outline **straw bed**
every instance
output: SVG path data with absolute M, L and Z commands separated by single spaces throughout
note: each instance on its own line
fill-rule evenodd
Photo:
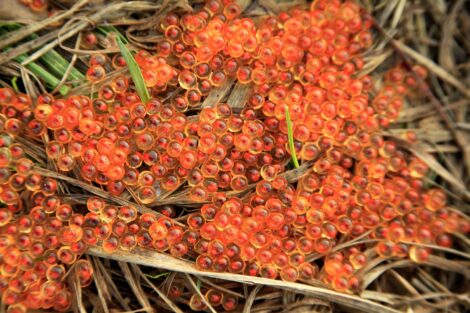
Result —
M 130 252 L 119 251 L 110 255 L 99 248 L 91 248 L 87 253 L 94 265 L 95 276 L 93 285 L 81 290 L 72 277 L 67 278 L 75 285 L 73 311 L 81 312 L 189 312 L 188 302 L 192 293 L 200 293 L 201 287 L 216 289 L 239 296 L 240 305 L 236 312 L 270 313 L 275 312 L 366 312 L 383 313 L 406 312 L 464 312 L 470 310 L 470 240 L 462 235 L 455 235 L 453 249 L 434 247 L 434 255 L 422 265 L 408 260 L 373 258 L 363 270 L 363 279 L 360 294 L 350 295 L 330 290 L 319 280 L 294 283 L 226 273 L 204 272 L 197 270 L 191 262 L 160 253 L 137 249 Z M 376 87 L 381 85 L 382 74 L 396 63 L 421 64 L 429 71 L 428 88 L 422 91 L 424 98 L 409 99 L 399 118 L 384 134 L 421 159 L 431 168 L 426 181 L 429 186 L 439 186 L 447 193 L 452 208 L 467 219 L 470 211 L 470 122 L 468 109 L 470 101 L 470 5 L 465 1 L 389 0 L 385 1 L 363 0 L 358 2 L 375 17 L 375 43 L 365 56 L 364 73 L 372 73 Z M 94 85 L 84 79 L 87 58 L 93 53 L 116 53 L 120 48 L 106 36 L 98 36 L 101 50 L 89 51 L 78 48 L 82 32 L 114 26 L 129 40 L 130 46 L 138 48 L 153 47 L 160 34 L 154 30 L 165 14 L 173 10 L 186 11 L 204 2 L 179 0 L 149 1 L 60 1 L 50 1 L 62 10 L 58 14 L 23 25 L 26 18 L 35 18 L 15 7 L 19 16 L 10 16 L 6 22 L 23 27 L 4 33 L 0 39 L 0 86 L 13 86 L 13 76 L 19 76 L 16 84 L 34 98 L 47 89 L 62 95 L 82 94 L 90 96 L 104 84 L 129 70 L 124 69 L 107 73 L 106 80 Z M 189 199 L 188 191 L 183 189 L 161 195 L 156 202 L 146 206 L 138 204 L 130 190 L 118 197 L 78 179 L 79 175 L 59 173 L 45 155 L 43 145 L 49 140 L 46 135 L 43 142 L 34 142 L 24 138 L 19 139 L 26 147 L 27 154 L 35 160 L 37 170 L 43 176 L 56 178 L 61 184 L 61 194 L 67 203 L 84 204 L 91 193 L 120 205 L 134 204 L 141 213 L 155 212 L 151 207 L 169 204 L 178 206 L 177 224 L 184 225 L 185 216 L 199 206 Z M 213 89 L 203 102 L 202 107 L 212 106 L 221 101 L 227 102 L 235 112 L 240 111 L 249 96 L 249 87 L 229 79 L 223 86 Z M 300 0 L 240 0 L 243 15 L 256 20 L 307 2 Z M 312 164 L 304 162 L 298 167 L 282 174 L 294 183 Z M 170 287 L 176 283 L 183 284 L 190 291 L 173 300 L 168 297 Z M 418 143 L 410 144 L 401 138 L 409 129 L 417 133 Z M 374 242 L 364 237 L 352 242 L 342 242 L 339 248 L 360 242 L 369 243 Z M 10 10 L 11 1 L 0 1 L 0 10 Z M 208 304 L 208 312 L 222 312 L 223 308 L 213 308 Z M 245 191 L 228 193 L 232 195 L 243 195 Z M 60 70 L 49 73 L 51 67 Z M 372 249 L 366 252 L 374 256 Z M 312 260 L 320 256 L 311 255 Z

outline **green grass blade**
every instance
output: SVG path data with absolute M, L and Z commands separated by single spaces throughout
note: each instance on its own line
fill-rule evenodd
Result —
M 289 111 L 287 105 L 285 108 L 285 114 L 287 126 L 288 134 L 288 140 L 291 157 L 293 161 L 295 168 L 299 168 L 300 167 L 296 154 L 294 143 L 293 131 L 292 126 L 292 122 L 291 120 Z
M 167 276 L 171 273 L 169 272 L 163 272 L 165 273 L 155 274 L 157 275 L 152 275 L 146 274 L 144 273 L 145 276 L 150 278 L 152 279 L 156 279 Z
M 143 103 L 147 103 L 149 101 L 150 97 L 149 93 L 146 86 L 141 72 L 139 67 L 131 53 L 127 48 L 118 35 L 116 38 L 116 40 L 119 46 L 121 52 L 126 62 L 130 72 L 132 78 L 136 88 L 136 90 Z
M 39 58 L 47 67 L 51 71 L 55 74 L 59 76 L 63 75 L 66 71 L 70 63 L 64 58 L 56 51 L 52 49 Z M 81 81 L 85 80 L 85 75 L 84 75 L 74 67 L 72 67 L 68 76 L 68 80 Z
M 65 72 L 69 66 L 69 62 L 59 53 L 53 49 L 43 54 L 39 59 L 48 69 L 52 74 L 61 77 Z M 17 23 L 12 23 L 2 24 L 0 21 L 0 37 L 10 32 L 20 29 L 23 26 Z M 70 71 L 68 80 L 82 81 L 86 78 L 81 72 L 74 67 L 72 67 Z M 26 37 L 27 40 L 33 40 L 39 37 L 37 34 L 32 34 Z
M 19 89 L 17 83 L 17 81 L 18 77 L 14 77 L 11 79 L 11 83 L 14 90 L 18 93 L 19 93 Z
M 128 44 L 129 43 L 126 37 L 123 35 L 121 33 L 115 26 L 111 25 L 107 26 L 101 26 L 97 27 L 97 30 L 104 35 L 108 35 L 110 33 L 115 33 L 117 37 L 119 37 L 124 44 Z
M 49 87 L 54 88 L 59 85 L 60 81 L 58 78 L 51 74 L 49 72 L 39 65 L 33 62 L 30 63 L 26 65 L 26 69 L 27 68 L 45 82 Z M 64 85 L 59 88 L 59 93 L 63 96 L 67 95 L 70 89 L 70 87 Z M 24 61 L 27 57 L 27 56 L 28 55 L 24 54 L 15 58 L 15 62 L 16 61 L 20 63 Z

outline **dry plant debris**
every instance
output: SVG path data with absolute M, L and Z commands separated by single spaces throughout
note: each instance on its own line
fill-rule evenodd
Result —
M 462 312 L 469 309 L 470 220 L 468 216 L 470 159 L 468 126 L 470 29 L 466 1 L 326 1 L 216 1 L 32 1 L 17 1 L 25 5 L 17 14 L 0 14 L 9 20 L 0 21 L 0 253 L 0 304 L 6 312 L 46 311 L 151 312 L 225 311 L 240 312 Z

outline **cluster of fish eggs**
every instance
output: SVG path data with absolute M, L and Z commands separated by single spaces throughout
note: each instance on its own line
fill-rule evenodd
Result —
M 87 259 L 79 259 L 86 250 L 87 244 L 83 238 L 82 226 L 86 225 L 87 219 L 82 215 L 75 213 L 71 205 L 62 201 L 57 195 L 58 183 L 55 179 L 43 176 L 35 170 L 33 162 L 26 156 L 25 147 L 15 141 L 15 137 L 4 131 L 9 120 L 1 113 L 2 125 L 0 152 L 1 156 L 0 167 L 0 197 L 2 205 L 0 209 L 0 276 L 0 289 L 2 304 L 9 306 L 7 312 L 23 312 L 27 310 L 50 309 L 57 311 L 68 311 L 73 299 L 66 280 L 67 271 L 71 270 L 69 275 L 75 275 L 81 286 L 86 287 L 92 282 L 93 267 Z
M 169 12 L 160 25 L 164 37 L 153 52 L 140 50 L 135 56 L 151 98 L 144 104 L 134 91 L 130 76 L 123 74 L 107 80 L 107 71 L 127 66 L 122 56 L 93 55 L 89 61 L 88 79 L 99 86 L 98 97 L 76 96 L 60 99 L 44 93 L 34 104 L 29 97 L 6 88 L 0 90 L 2 132 L 0 136 L 0 167 L 1 199 L 5 205 L 0 211 L 2 300 L 12 312 L 43 308 L 68 309 L 71 296 L 63 279 L 68 265 L 79 264 L 77 272 L 84 287 L 91 282 L 92 268 L 88 261 L 80 258 L 89 246 L 99 245 L 110 254 L 118 249 L 130 251 L 138 247 L 194 259 L 198 269 L 300 281 L 318 279 L 335 290 L 349 292 L 360 291 L 360 271 L 372 256 L 363 243 L 340 250 L 340 242 L 369 233 L 368 237 L 377 241 L 374 253 L 384 258 L 408 257 L 417 262 L 426 262 L 431 250 L 419 244 L 452 245 L 452 232 L 470 232 L 470 222 L 446 206 L 446 194 L 438 189 L 426 189 L 423 180 L 428 170 L 427 165 L 382 136 L 381 131 L 397 118 L 406 96 L 412 96 L 426 75 L 424 68 L 407 69 L 399 66 L 389 71 L 372 99 L 369 94 L 373 87 L 371 77 L 359 74 L 364 64 L 360 54 L 372 45 L 371 19 L 358 5 L 350 1 L 315 1 L 309 9 L 295 8 L 255 24 L 254 20 L 239 17 L 241 10 L 237 3 L 208 0 L 202 8 L 181 16 Z M 45 155 L 64 173 L 79 173 L 81 179 L 102 186 L 113 196 L 131 193 L 138 205 L 115 205 L 97 197 L 90 197 L 84 206 L 63 203 L 57 193 L 57 182 L 34 171 L 33 163 L 15 138 L 22 136 L 46 140 Z M 188 216 L 186 225 L 174 221 L 175 209 L 169 206 L 157 213 L 138 213 L 138 206 L 156 206 L 160 196 L 169 194 L 181 187 L 191 201 L 202 205 Z M 230 104 L 205 101 L 214 89 L 232 83 L 251 88 L 243 108 L 232 108 Z M 286 110 L 290 112 L 295 154 L 308 168 L 300 178 L 284 173 L 293 152 L 289 149 Z M 221 304 L 227 311 L 237 308 L 237 298 L 210 289 L 205 299 L 214 306 Z M 192 309 L 204 310 L 205 304 L 197 294 L 189 301 Z M 34 206 L 22 206 L 27 197 Z M 39 307 L 28 307 L 25 303 L 39 303 Z
M 47 0 L 17 0 L 19 3 L 30 8 L 33 12 L 42 12 L 48 9 L 49 1 Z

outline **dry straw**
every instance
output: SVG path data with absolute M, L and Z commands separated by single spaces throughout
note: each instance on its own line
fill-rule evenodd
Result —
M 95 312 L 155 312 L 165 310 L 184 313 L 190 294 L 184 294 L 175 300 L 168 297 L 168 289 L 175 283 L 186 285 L 191 292 L 200 293 L 200 285 L 238 296 L 242 304 L 239 312 L 330 312 L 334 311 L 357 312 L 464 312 L 470 305 L 469 287 L 470 271 L 470 240 L 462 235 L 455 235 L 455 249 L 443 249 L 432 246 L 436 254 L 424 264 L 416 264 L 408 260 L 381 259 L 371 250 L 366 251 L 371 260 L 364 270 L 363 291 L 357 295 L 342 294 L 328 289 L 319 281 L 296 283 L 225 273 L 200 272 L 189 262 L 156 252 L 139 250 L 107 254 L 99 248 L 89 249 L 88 254 L 94 265 L 95 283 L 93 287 L 82 290 L 73 275 L 68 278 L 75 291 L 74 311 L 84 312 L 93 306 Z M 372 73 L 376 86 L 380 86 L 383 72 L 398 62 L 409 64 L 419 63 L 428 69 L 430 78 L 426 84 L 422 83 L 424 97 L 409 100 L 396 123 L 384 134 L 427 163 L 433 173 L 428 178 L 428 184 L 439 186 L 449 195 L 454 210 L 466 218 L 469 212 L 470 124 L 468 118 L 470 63 L 470 17 L 464 0 L 452 1 L 393 0 L 387 1 L 359 0 L 363 7 L 373 15 L 376 21 L 376 43 L 365 55 L 364 73 Z M 11 85 L 8 78 L 20 76 L 29 94 L 34 97 L 46 90 L 37 74 L 25 67 L 50 51 L 61 53 L 73 61 L 62 77 L 57 78 L 62 86 L 73 87 L 68 94 L 88 94 L 119 75 L 128 72 L 127 68 L 109 73 L 104 81 L 94 85 L 84 81 L 71 86 L 67 78 L 73 68 L 84 73 L 89 51 L 79 49 L 75 44 L 80 32 L 102 26 L 116 25 L 135 47 L 152 47 L 161 34 L 154 31 L 164 15 L 171 10 L 187 11 L 204 1 L 167 0 L 161 1 L 120 1 L 81 0 L 77 1 L 57 1 L 65 10 L 56 15 L 23 27 L 0 38 L 0 72 L 3 86 Z M 129 191 L 119 198 L 76 178 L 58 173 L 56 166 L 47 159 L 42 148 L 49 140 L 45 135 L 42 142 L 33 142 L 26 138 L 17 138 L 25 147 L 26 152 L 36 163 L 39 174 L 59 179 L 65 202 L 84 204 L 89 194 L 97 195 L 117 204 L 136 206 L 140 212 L 158 214 L 150 207 L 139 204 Z M 211 91 L 202 106 L 213 106 L 220 101 L 228 102 L 235 112 L 240 111 L 249 96 L 249 87 L 228 79 L 224 85 Z M 244 15 L 259 20 L 263 17 L 299 5 L 306 5 L 304 0 L 240 0 Z M 189 200 L 187 190 L 164 194 L 154 205 L 175 204 L 185 208 L 184 213 L 174 222 L 180 224 L 196 204 Z M 291 183 L 309 170 L 310 163 L 304 163 L 299 167 L 297 162 L 296 168 L 283 174 Z M 128 63 L 134 82 L 139 85 L 132 59 L 119 39 L 119 46 Z M 399 138 L 409 130 L 415 130 L 420 142 L 412 145 Z M 347 247 L 356 243 L 373 244 L 366 237 L 340 243 L 339 247 Z M 120 50 L 115 46 L 102 44 L 104 53 L 114 53 Z M 143 101 L 149 97 L 145 88 L 139 88 L 139 94 Z M 18 63 L 13 60 L 24 53 L 29 55 Z M 208 307 L 211 312 L 219 312 L 220 308 Z M 291 145 L 290 149 L 295 163 L 295 151 Z M 157 273 L 157 278 L 148 277 L 148 273 Z M 318 259 L 319 255 L 310 255 L 309 260 Z

